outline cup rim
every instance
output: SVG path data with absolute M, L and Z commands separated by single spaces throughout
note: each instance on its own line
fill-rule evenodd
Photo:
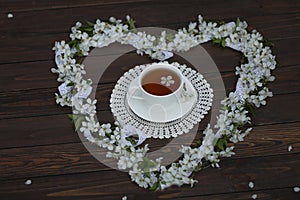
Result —
M 183 85 L 183 76 L 180 70 L 173 65 L 164 63 L 154 63 L 150 65 L 142 71 L 138 79 L 138 85 L 141 90 L 148 95 L 152 96 L 150 97 L 161 98 L 166 98 L 171 96 L 177 93 Z M 163 66 L 161 67 L 169 69 L 175 72 L 178 76 L 180 80 L 180 84 L 176 90 L 169 94 L 165 95 L 154 95 L 146 91 L 142 86 L 142 79 L 145 75 L 145 73 L 151 71 L 155 69 L 148 69 L 151 68 L 158 68 L 158 66 Z

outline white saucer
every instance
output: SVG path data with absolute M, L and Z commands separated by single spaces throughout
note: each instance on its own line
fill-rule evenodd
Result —
M 166 106 L 159 104 L 153 104 L 151 105 L 143 99 L 139 97 L 140 89 L 137 87 L 138 83 L 138 78 L 136 78 L 130 83 L 126 97 L 128 105 L 133 112 L 138 116 L 148 121 L 153 122 L 163 123 L 173 121 L 178 119 L 184 116 L 190 112 L 194 106 L 197 101 L 198 95 L 196 90 L 191 83 L 186 77 L 183 77 L 183 81 L 184 81 L 186 85 L 186 89 L 189 94 L 193 94 L 192 96 L 172 102 Z

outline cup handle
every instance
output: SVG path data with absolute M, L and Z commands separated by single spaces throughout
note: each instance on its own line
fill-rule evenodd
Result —
M 193 96 L 194 98 L 194 94 L 190 91 L 189 90 L 186 82 L 183 83 L 183 87 L 180 97 L 181 102 L 183 102 L 190 101 Z
M 142 96 L 140 90 L 139 92 L 139 87 L 133 87 L 129 89 L 127 94 L 128 96 L 129 97 L 134 99 L 143 100 L 144 98 Z

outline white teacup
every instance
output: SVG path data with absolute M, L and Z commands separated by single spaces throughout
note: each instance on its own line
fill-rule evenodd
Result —
M 160 63 L 156 63 L 149 66 L 143 70 L 138 79 L 138 86 L 141 93 L 140 97 L 144 99 L 148 104 L 159 104 L 166 107 L 171 103 L 176 103 L 180 97 L 183 89 L 183 76 L 180 70 L 172 65 L 168 64 Z
M 142 72 L 138 78 L 138 85 L 130 89 L 129 93 L 133 94 L 132 96 L 129 94 L 132 98 L 144 100 L 148 105 L 160 106 L 163 108 L 167 109 L 168 106 L 173 103 L 178 103 L 182 93 L 184 81 L 183 80 L 183 76 L 180 70 L 174 66 L 169 64 L 161 63 L 154 63 L 145 68 Z M 133 92 L 133 90 L 138 90 L 138 92 Z
M 163 63 L 154 63 L 147 66 L 136 79 L 131 82 L 127 92 L 127 102 L 133 112 L 144 119 L 155 122 L 166 122 L 174 120 L 184 116 L 192 107 L 197 99 L 195 90 L 187 78 L 185 78 L 179 69 L 171 64 Z

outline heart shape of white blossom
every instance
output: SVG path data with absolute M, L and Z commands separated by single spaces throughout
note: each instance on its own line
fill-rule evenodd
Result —
M 71 29 L 70 42 L 61 41 L 54 44 L 56 67 L 51 71 L 58 74 L 58 81 L 62 83 L 59 87 L 59 92 L 56 96 L 56 102 L 62 106 L 73 106 L 73 120 L 79 129 L 89 141 L 109 150 L 106 156 L 118 159 L 118 169 L 129 169 L 129 176 L 141 187 L 153 190 L 162 190 L 173 185 L 193 184 L 198 181 L 193 179 L 192 174 L 205 167 L 207 163 L 214 167 L 219 167 L 220 158 L 234 156 L 233 145 L 227 146 L 228 142 L 235 143 L 243 141 L 245 136 L 249 134 L 251 128 L 244 130 L 243 126 L 251 121 L 251 114 L 255 108 L 266 104 L 266 98 L 273 95 L 266 86 L 267 82 L 275 80 L 270 71 L 276 68 L 275 57 L 260 33 L 255 30 L 247 31 L 247 23 L 239 21 L 226 23 L 206 22 L 199 14 L 197 22 L 191 22 L 187 28 L 179 29 L 174 35 L 168 35 L 164 31 L 157 37 L 141 32 L 135 31 L 134 20 L 127 16 L 125 23 L 112 17 L 106 22 L 98 20 L 94 23 L 83 25 L 79 22 Z M 144 156 L 149 149 L 147 144 L 143 147 L 135 145 L 137 141 L 128 140 L 121 135 L 124 131 L 128 136 L 140 131 L 133 127 L 120 127 L 117 123 L 114 127 L 110 124 L 101 124 L 97 122 L 96 111 L 96 99 L 89 98 L 92 83 L 90 79 L 84 79 L 85 70 L 81 60 L 89 54 L 91 48 L 102 48 L 115 42 L 132 45 L 136 49 L 138 54 L 146 54 L 154 59 L 163 60 L 173 56 L 173 52 L 182 52 L 208 41 L 218 44 L 222 47 L 228 47 L 241 52 L 247 61 L 236 68 L 238 79 L 235 91 L 230 92 L 228 96 L 222 101 L 223 107 L 220 112 L 216 123 L 212 128 L 209 124 L 203 132 L 204 136 L 199 146 L 182 146 L 181 151 L 183 155 L 182 159 L 168 167 L 160 165 L 161 158 L 151 160 Z

